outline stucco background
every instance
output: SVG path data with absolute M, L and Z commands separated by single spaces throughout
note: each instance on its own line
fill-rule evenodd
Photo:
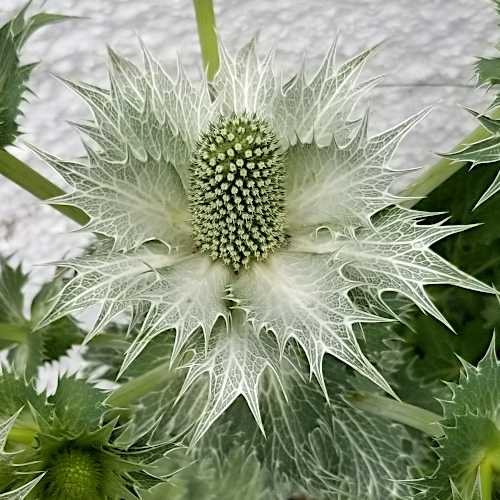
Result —
M 385 39 L 385 47 L 366 69 L 366 77 L 387 72 L 385 80 L 371 93 L 370 104 L 372 110 L 371 131 L 375 133 L 395 124 L 430 104 L 437 104 L 436 109 L 405 139 L 392 164 L 402 168 L 428 165 L 437 159 L 432 152 L 445 152 L 476 126 L 475 121 L 455 103 L 483 110 L 490 99 L 480 90 L 472 93 L 474 85 L 472 66 L 475 55 L 493 55 L 493 45 L 500 37 L 496 16 L 488 0 L 214 0 L 218 29 L 223 41 L 233 52 L 259 31 L 259 49 L 263 54 L 277 40 L 276 65 L 288 78 L 297 71 L 306 54 L 308 72 L 315 72 L 338 30 L 340 34 L 338 57 L 340 62 Z M 77 157 L 82 151 L 78 136 L 66 122 L 89 117 L 86 107 L 49 73 L 100 85 L 106 85 L 106 48 L 108 44 L 133 60 L 141 61 L 137 34 L 171 73 L 175 71 L 177 54 L 191 77 L 198 79 L 201 63 L 197 32 L 192 1 L 186 0 L 47 0 L 43 10 L 84 17 L 45 28 L 29 41 L 24 52 L 24 62 L 41 61 L 33 74 L 30 86 L 37 97 L 31 96 L 23 107 L 25 116 L 21 121 L 25 140 L 64 158 Z M 0 177 L 0 254 L 11 256 L 33 272 L 33 284 L 40 283 L 50 272 L 49 268 L 38 265 L 78 253 L 90 236 L 84 232 L 69 232 L 77 229 L 75 225 L 7 180 Z M 21 145 L 9 151 L 63 187 L 58 177 Z M 25 4 L 27 0 L 0 0 L 0 23 L 4 23 L 10 15 Z M 30 12 L 40 9 L 42 2 L 34 0 Z

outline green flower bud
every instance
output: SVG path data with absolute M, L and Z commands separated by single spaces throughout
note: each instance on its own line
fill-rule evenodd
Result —
M 156 427 L 149 428 L 143 433 L 138 433 L 132 440 L 117 442 L 117 438 L 122 439 L 127 428 L 125 423 L 118 424 L 118 417 L 103 424 L 110 406 L 104 403 L 107 393 L 88 384 L 82 379 L 70 377 L 60 379 L 56 392 L 49 403 L 44 394 L 38 395 L 26 381 L 9 373 L 0 375 L 0 395 L 5 387 L 14 387 L 29 405 L 34 422 L 27 439 L 17 440 L 21 433 L 12 434 L 13 426 L 18 420 L 22 431 L 24 420 L 20 418 L 21 409 L 5 422 L 0 419 L 0 498 L 24 500 L 138 500 L 140 490 L 148 490 L 159 484 L 164 483 L 170 474 L 151 473 L 157 462 L 179 446 L 173 441 L 148 445 Z M 13 441 L 12 452 L 4 454 L 5 436 Z M 5 496 L 4 494 L 19 493 L 19 496 Z
M 42 498 L 57 500 L 78 500 L 85 499 L 92 500 L 101 498 L 100 486 L 102 481 L 102 467 L 99 459 L 99 455 L 95 450 L 90 447 L 79 447 L 70 445 L 59 450 L 52 458 L 51 463 L 47 466 L 48 471 L 46 481 L 47 486 Z

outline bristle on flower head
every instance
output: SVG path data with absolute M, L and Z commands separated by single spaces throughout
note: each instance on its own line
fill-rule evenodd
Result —
M 220 117 L 216 123 L 211 123 L 199 141 L 192 156 L 192 166 L 190 198 L 194 238 L 199 249 L 203 252 L 210 252 L 213 259 L 217 259 L 237 270 L 241 267 L 248 267 L 252 259 L 263 260 L 284 242 L 285 198 L 283 185 L 284 169 L 280 144 L 266 121 L 245 114 L 241 116 Z

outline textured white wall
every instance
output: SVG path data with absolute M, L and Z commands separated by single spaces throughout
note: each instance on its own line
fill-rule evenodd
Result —
M 429 164 L 435 159 L 430 151 L 444 152 L 475 127 L 475 121 L 454 102 L 482 109 L 488 101 L 481 90 L 470 95 L 474 84 L 472 66 L 475 55 L 494 54 L 492 46 L 500 36 L 495 15 L 488 0 L 214 0 L 219 32 L 226 45 L 233 51 L 249 40 L 255 32 L 260 32 L 260 49 L 263 53 L 278 39 L 277 64 L 289 78 L 299 68 L 305 52 L 311 72 L 317 67 L 336 34 L 340 30 L 339 61 L 383 40 L 387 40 L 386 46 L 367 69 L 367 76 L 388 72 L 387 77 L 371 95 L 372 132 L 380 131 L 431 104 L 442 101 L 405 141 L 392 163 L 400 167 L 413 167 Z M 189 74 L 197 79 L 200 65 L 199 47 L 192 3 L 187 0 L 47 0 L 45 10 L 87 17 L 46 28 L 31 39 L 24 54 L 25 61 L 42 60 L 33 76 L 31 87 L 38 97 L 25 106 L 24 140 L 65 158 L 78 156 L 82 151 L 77 135 L 64 120 L 77 120 L 88 116 L 84 104 L 47 73 L 106 86 L 106 44 L 135 60 L 140 60 L 136 32 L 170 72 L 175 70 L 178 53 Z M 83 233 L 67 234 L 75 226 L 52 209 L 43 205 L 2 177 L 0 181 L 0 254 L 13 254 L 29 266 L 55 260 L 77 251 L 89 238 Z M 13 153 L 62 186 L 60 179 L 25 150 L 10 148 Z M 18 10 L 27 0 L 0 0 L 0 23 L 4 22 L 9 14 Z M 35 268 L 34 274 L 39 281 L 47 274 L 46 268 Z M 33 11 L 42 3 L 34 0 Z

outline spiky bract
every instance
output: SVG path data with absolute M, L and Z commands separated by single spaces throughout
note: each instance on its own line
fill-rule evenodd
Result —
M 23 500 L 30 493 L 29 499 L 48 500 L 138 500 L 138 490 L 147 490 L 166 481 L 169 474 L 157 476 L 150 473 L 156 462 L 177 447 L 172 441 L 149 445 L 154 425 L 127 442 L 117 443 L 118 438 L 122 438 L 127 426 L 117 426 L 117 418 L 103 425 L 103 421 L 110 407 L 104 403 L 107 394 L 79 379 L 73 378 L 62 378 L 54 395 L 47 399 L 45 394 L 36 394 L 32 386 L 10 372 L 0 375 L 0 388 L 15 387 L 25 407 L 8 420 L 0 414 L 0 498 L 8 500 Z M 14 453 L 3 453 L 6 442 L 14 426 L 22 430 L 28 430 L 32 438 L 31 443 L 20 446 L 13 442 Z M 32 417 L 27 428 L 27 422 L 26 413 Z M 16 400 L 6 400 L 15 405 Z
M 449 384 L 453 391 L 453 399 L 441 401 L 444 411 L 444 417 L 440 423 L 444 436 L 439 441 L 440 446 L 435 449 L 439 459 L 438 467 L 430 477 L 415 482 L 414 486 L 422 491 L 415 498 L 421 500 L 472 500 L 497 498 L 500 479 L 500 424 L 499 420 L 500 404 L 500 363 L 495 352 L 495 335 L 489 348 L 476 367 L 463 361 L 463 370 L 458 384 Z
M 126 456 L 128 447 L 113 444 L 112 433 L 115 429 L 116 420 L 98 429 L 82 429 L 77 436 L 63 428 L 58 428 L 57 424 L 46 428 L 37 435 L 38 445 L 33 452 L 25 451 L 22 456 L 25 461 L 32 460 L 38 462 L 37 471 L 46 473 L 34 489 L 39 500 L 80 500 L 84 498 L 90 500 L 116 500 L 121 499 L 134 500 L 138 498 L 137 488 L 141 488 L 141 479 L 155 480 L 155 478 L 141 469 L 147 469 L 147 464 L 141 464 L 132 450 L 134 446 L 130 447 L 130 455 Z M 156 485 L 162 483 L 162 479 L 156 478 Z
M 392 206 L 401 200 L 390 193 L 388 188 L 400 174 L 387 166 L 400 139 L 426 114 L 427 110 L 372 138 L 368 133 L 368 112 L 359 120 L 350 119 L 355 103 L 380 79 L 358 82 L 360 70 L 377 49 L 371 49 L 336 68 L 332 48 L 317 74 L 308 81 L 303 68 L 286 86 L 272 68 L 272 53 L 260 60 L 253 41 L 231 58 L 221 44 L 221 66 L 209 90 L 206 80 L 196 89 L 181 70 L 174 82 L 144 48 L 144 71 L 111 51 L 110 91 L 92 86 L 66 83 L 90 105 L 96 123 L 78 126 L 92 141 L 87 161 L 64 161 L 39 152 L 67 181 L 73 192 L 53 202 L 78 206 L 90 216 L 88 228 L 105 236 L 92 251 L 64 264 L 78 272 L 61 293 L 45 323 L 97 303 L 103 306 L 93 335 L 116 315 L 129 310 L 140 330 L 124 359 L 124 371 L 155 335 L 175 333 L 174 359 L 191 347 L 196 351 L 189 361 L 188 386 L 206 375 L 211 382 L 207 410 L 198 427 L 197 439 L 239 395 L 243 395 L 259 421 L 259 383 L 266 369 L 279 375 L 281 354 L 290 340 L 294 338 L 306 353 L 311 369 L 326 393 L 322 370 L 324 354 L 332 354 L 391 393 L 391 388 L 363 353 L 357 342 L 355 324 L 381 321 L 368 303 L 380 305 L 385 291 L 400 292 L 433 316 L 446 321 L 423 290 L 428 284 L 451 284 L 489 293 L 491 288 L 459 271 L 430 250 L 431 244 L 466 227 L 420 224 L 426 214 Z M 244 202 L 236 192 L 225 204 L 222 184 L 232 178 L 226 154 L 239 143 L 246 152 L 249 146 L 237 130 L 244 121 L 244 128 L 258 123 L 259 133 L 249 134 L 262 139 L 268 149 L 261 173 L 269 169 L 270 190 L 264 201 L 260 191 Z M 255 228 L 255 240 L 245 218 L 253 204 L 262 208 L 262 224 Z M 234 253 L 222 237 L 237 233 L 241 226 L 244 240 Z M 250 158 L 242 165 L 232 187 L 246 189 L 242 167 L 248 175 Z M 209 168 L 211 149 L 223 158 Z M 362 289 L 365 301 L 354 301 L 353 289 Z M 213 177 L 200 178 L 210 168 L 223 169 Z M 219 216 L 221 209 L 235 224 Z

